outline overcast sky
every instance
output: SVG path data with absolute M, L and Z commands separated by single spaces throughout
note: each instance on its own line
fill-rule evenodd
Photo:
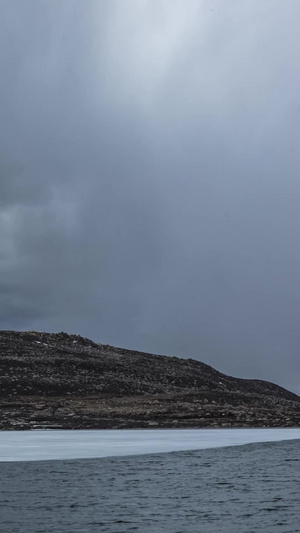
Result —
M 268 379 L 300 393 L 300 60 L 300 0 L 0 0 L 0 329 L 63 331 L 79 334 L 99 342 L 156 353 L 194 357 L 234 376 Z

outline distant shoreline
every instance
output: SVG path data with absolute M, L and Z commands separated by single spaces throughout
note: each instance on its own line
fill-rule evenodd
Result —
M 266 381 L 236 378 L 221 373 L 201 361 L 150 354 L 100 344 L 79 336 L 59 333 L 0 331 L 0 430 L 61 429 L 179 429 L 262 428 L 300 427 L 300 397 L 284 388 Z

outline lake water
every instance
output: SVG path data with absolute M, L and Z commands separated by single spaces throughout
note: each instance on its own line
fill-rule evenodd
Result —
M 211 430 L 209 435 L 208 430 L 192 430 L 192 438 L 199 440 L 189 445 L 205 445 L 223 446 L 232 433 L 231 443 L 235 444 L 242 438 L 275 441 L 283 437 L 295 439 L 279 442 L 260 442 L 239 446 L 221 447 L 214 449 L 189 450 L 188 430 L 154 430 L 150 432 L 142 430 L 127 432 L 76 432 L 25 432 L 0 433 L 2 460 L 0 464 L 0 531 L 4 533 L 123 533 L 127 532 L 150 533 L 219 533 L 300 533 L 300 447 L 299 430 Z M 87 434 L 94 440 L 107 440 L 100 453 L 112 456 L 92 459 L 74 459 L 25 461 L 17 461 L 16 453 L 21 450 L 22 440 L 32 460 L 34 442 L 36 457 L 41 459 L 41 443 L 46 441 L 47 453 L 68 453 L 63 447 L 63 436 L 67 433 L 65 442 L 85 435 L 87 453 L 94 453 L 95 441 L 89 449 Z M 150 446 L 165 448 L 174 446 L 175 436 L 188 450 L 162 454 L 129 455 L 137 445 L 141 454 Z M 115 448 L 108 450 L 109 440 L 123 439 L 128 446 L 122 449 L 119 441 L 118 457 Z M 80 453 L 74 442 L 75 452 L 67 447 L 69 453 Z M 10 440 L 12 444 L 11 454 L 6 450 Z

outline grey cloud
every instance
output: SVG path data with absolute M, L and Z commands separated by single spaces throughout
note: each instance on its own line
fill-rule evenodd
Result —
M 0 306 L 0 328 L 62 330 L 86 335 L 101 342 L 154 352 L 196 357 L 230 374 L 272 380 L 299 392 L 298 319 L 300 305 L 298 233 L 299 223 L 299 112 L 298 21 L 300 8 L 298 2 L 260 1 L 197 2 L 167 1 L 163 2 L 31 1 L 12 0 L 2 2 L 0 42 L 3 79 L 0 90 L 1 122 L 0 181 Z

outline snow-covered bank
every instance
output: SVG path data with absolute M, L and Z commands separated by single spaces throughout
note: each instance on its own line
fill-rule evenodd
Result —
M 61 459 L 94 458 L 168 452 L 232 446 L 261 442 L 265 442 L 300 439 L 300 428 L 285 428 L 251 429 L 209 429 L 155 430 L 87 430 L 25 431 L 5 431 L 0 433 L 0 461 L 28 461 Z

